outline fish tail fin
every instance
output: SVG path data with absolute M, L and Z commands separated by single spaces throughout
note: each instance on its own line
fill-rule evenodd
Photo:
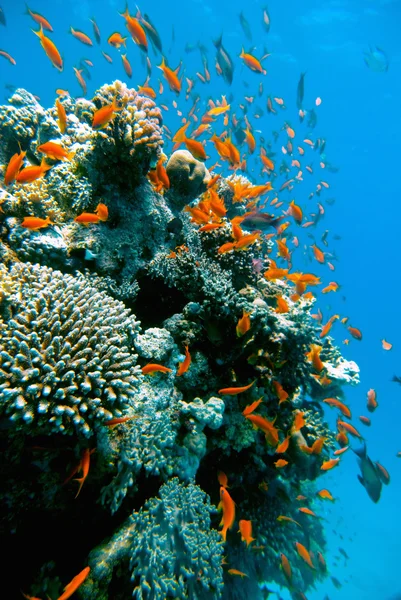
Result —
M 40 24 L 40 28 L 39 31 L 36 31 L 32 29 L 30 30 L 37 35 L 40 39 L 42 39 L 44 35 L 43 33 L 43 29 L 42 24 Z
M 222 527 L 224 528 L 218 533 L 220 533 L 222 537 L 224 542 L 226 542 L 226 540 L 227 528 Z
M 354 453 L 361 459 L 367 458 L 366 457 L 367 453 L 366 446 L 366 442 L 364 442 L 363 446 L 357 450 L 353 449 Z
M 25 10 L 24 14 L 26 15 L 30 15 L 31 13 L 31 12 L 27 3 L 25 3 Z
M 222 42 L 223 34 L 222 32 L 221 35 L 215 40 L 213 40 L 213 43 L 218 50 L 222 45 Z
M 52 166 L 47 163 L 46 162 L 45 157 L 43 157 L 40 165 L 43 171 L 46 171 L 52 168 Z
M 85 477 L 80 478 L 76 479 L 73 480 L 79 482 L 80 485 L 79 486 L 77 493 L 75 497 L 75 499 L 77 498 L 82 488 L 83 484 L 85 480 Z

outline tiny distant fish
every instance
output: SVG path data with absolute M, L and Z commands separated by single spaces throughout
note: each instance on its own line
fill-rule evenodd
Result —
M 217 50 L 216 55 L 216 61 L 221 71 L 224 81 L 230 85 L 232 84 L 233 78 L 234 68 L 234 64 L 230 56 L 223 46 L 222 43 L 222 33 L 219 38 L 213 42 Z
M 387 56 L 383 50 L 376 46 L 374 47 L 370 47 L 369 52 L 364 50 L 364 61 L 366 65 L 370 69 L 375 72 L 387 72 L 389 67 L 389 60 Z
M 391 381 L 394 382 L 395 382 L 401 385 L 401 376 L 394 375 Z
M 4 12 L 2 8 L 0 6 L 0 23 L 5 26 L 6 26 L 6 20 Z
M 335 577 L 333 576 L 332 575 L 331 579 L 333 583 L 336 588 L 336 589 L 340 589 L 342 586 L 341 582 Z
M 247 20 L 243 14 L 243 12 L 242 11 L 239 15 L 239 17 L 240 23 L 246 37 L 251 41 L 252 39 L 252 34 L 250 26 Z
M 304 81 L 306 73 L 301 73 L 297 88 L 297 106 L 298 110 L 303 108 L 304 90 Z

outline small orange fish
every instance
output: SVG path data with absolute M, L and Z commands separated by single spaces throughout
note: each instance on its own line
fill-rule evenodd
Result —
M 30 183 L 42 177 L 47 170 L 51 169 L 51 165 L 48 165 L 43 158 L 40 166 L 35 165 L 29 166 L 19 171 L 15 178 L 16 181 L 21 184 Z
M 298 553 L 301 558 L 313 569 L 315 569 L 315 568 L 312 562 L 310 554 L 306 548 L 301 543 L 297 542 L 295 542 L 295 546 Z
M 132 76 L 132 67 L 126 55 L 127 54 L 122 54 L 121 56 L 125 73 L 130 79 Z
M 304 415 L 305 413 L 301 411 L 296 411 L 298 412 L 293 411 L 295 412 L 294 416 L 294 420 L 292 428 L 292 431 L 298 431 L 303 427 L 306 425 L 306 420 L 305 422 Z
M 190 366 L 191 362 L 191 356 L 188 349 L 188 345 L 185 345 L 185 357 L 184 361 L 179 364 L 176 376 L 180 376 L 187 372 Z
M 314 254 L 315 257 L 318 262 L 323 264 L 325 262 L 325 258 L 324 254 L 316 245 L 312 245 L 312 247 Z
M 58 122 L 61 133 L 64 134 L 66 130 L 67 124 L 67 117 L 65 109 L 58 98 L 56 100 L 56 106 L 58 118 Z
M 275 453 L 281 454 L 286 452 L 289 446 L 290 436 L 287 436 L 277 447 L 275 451 Z
M 289 395 L 284 389 L 279 381 L 273 380 L 272 382 L 273 386 L 275 389 L 276 394 L 279 400 L 279 405 L 280 405 L 287 400 L 288 400 L 289 396 Z
M 74 30 L 71 25 L 70 30 L 70 32 L 73 36 L 84 44 L 86 45 L 93 46 L 92 40 L 84 33 L 78 30 Z
M 241 533 L 241 541 L 245 541 L 248 547 L 251 542 L 256 540 L 252 536 L 252 521 L 248 520 L 240 520 L 239 523 L 239 531 L 237 532 Z
M 224 472 L 220 471 L 218 471 L 218 481 L 221 487 L 222 486 L 224 488 L 228 488 L 228 480 L 227 476 Z
M 334 499 L 330 492 L 326 489 L 323 489 L 319 491 L 318 490 L 317 494 L 320 498 L 325 499 L 327 499 L 333 501 Z
M 291 215 L 298 224 L 301 224 L 303 217 L 303 213 L 301 208 L 297 205 L 296 205 L 294 200 L 292 200 L 290 204 L 289 214 Z
M 0 50 L 0 56 L 2 56 L 8 60 L 12 65 L 16 65 L 16 61 L 10 54 L 3 50 Z
M 349 408 L 343 403 L 337 399 L 333 398 L 327 398 L 322 401 L 330 406 L 333 406 L 339 409 L 342 413 L 342 414 L 348 418 L 351 418 L 351 412 Z
M 43 25 L 41 22 L 40 26 L 40 30 L 36 31 L 32 30 L 39 38 L 42 46 L 46 54 L 52 63 L 59 71 L 63 71 L 63 61 L 59 52 L 57 48 L 50 38 L 46 37 L 43 32 Z
M 275 468 L 283 468 L 290 463 L 284 459 L 279 459 L 273 464 L 277 467 Z
M 358 329 L 354 327 L 349 326 L 347 329 L 354 338 L 358 340 L 362 340 L 362 332 Z
M 132 415 L 134 416 L 130 416 L 115 418 L 111 419 L 105 422 L 104 424 L 112 429 L 118 425 L 126 422 L 133 419 L 137 419 L 140 418 L 136 415 Z
M 317 517 L 316 513 L 315 513 L 310 509 L 306 507 L 300 507 L 299 506 L 298 511 L 308 515 Z
M 243 311 L 243 316 L 239 319 L 237 324 L 236 327 L 236 331 L 237 337 L 240 337 L 244 335 L 249 331 L 251 327 L 251 323 L 250 318 L 251 312 L 246 312 L 244 308 Z
M 382 347 L 383 349 L 388 351 L 392 349 L 392 344 L 388 342 L 384 339 L 381 340 L 382 344 Z
M 341 459 L 337 458 L 335 459 L 330 459 L 326 461 L 325 460 L 320 468 L 320 469 L 324 471 L 330 470 L 339 464 L 340 460 Z
M 280 555 L 281 559 L 281 567 L 290 585 L 291 585 L 292 581 L 292 572 L 290 564 L 288 559 L 285 554 L 281 553 Z
M 13 155 L 8 163 L 4 177 L 4 185 L 8 185 L 14 181 L 16 177 L 22 166 L 26 153 L 26 151 L 21 151 Z
M 229 568 L 227 572 L 232 575 L 236 575 L 241 577 L 241 578 L 245 577 L 249 577 L 247 574 L 241 571 L 234 568 Z
M 279 442 L 279 434 L 278 430 L 274 425 L 274 421 L 270 421 L 260 415 L 250 414 L 246 414 L 245 418 L 250 421 L 255 429 L 260 429 L 265 434 L 267 443 L 275 448 Z
M 129 14 L 128 5 L 124 13 L 120 13 L 126 20 L 126 26 L 134 41 L 142 50 L 147 51 L 148 47 L 147 37 L 144 29 L 137 18 L 133 17 Z
M 344 429 L 350 434 L 363 440 L 363 436 L 357 431 L 355 427 L 353 427 L 350 423 L 337 419 L 337 424 L 340 428 Z
M 236 395 L 240 393 L 242 393 L 246 391 L 252 387 L 256 381 L 255 379 L 251 384 L 245 386 L 239 387 L 233 387 L 223 388 L 218 391 L 219 394 L 226 395 Z
M 322 348 L 321 346 L 315 344 L 311 344 L 310 347 L 310 352 L 305 355 L 312 364 L 315 370 L 319 371 L 320 373 L 324 367 L 324 365 L 321 359 L 320 360 L 320 355 Z
M 150 363 L 141 368 L 141 370 L 144 375 L 149 374 L 153 375 L 155 372 L 169 373 L 173 370 L 162 365 L 155 363 Z
M 345 447 L 339 449 L 333 452 L 335 453 L 332 453 L 336 456 L 340 455 L 349 450 L 349 446 L 345 446 Z
M 371 419 L 365 416 L 359 416 L 359 420 L 365 425 L 367 426 L 371 426 Z
M 75 67 L 73 67 L 76 77 L 82 89 L 84 97 L 86 95 L 87 91 L 87 87 L 86 82 L 82 75 L 83 70 L 82 69 L 78 69 Z
M 87 577 L 90 571 L 90 567 L 89 566 L 84 569 L 76 576 L 72 579 L 70 583 L 65 586 L 64 591 L 60 597 L 56 600 L 66 600 L 72 596 L 79 587 L 80 587 Z
M 279 515 L 276 520 L 280 522 L 286 521 L 284 522 L 290 522 L 295 524 L 301 528 L 303 527 L 296 521 L 290 517 L 282 515 Z
M 232 528 L 235 520 L 235 504 L 226 488 L 222 486 L 220 489 L 220 502 L 218 506 L 218 510 L 222 510 L 223 514 L 220 524 L 224 526 L 220 532 L 225 543 L 227 530 Z
M 281 296 L 276 296 L 277 302 L 277 307 L 275 310 L 276 313 L 284 314 L 289 312 L 289 306 L 286 300 Z
M 261 398 L 255 401 L 251 404 L 245 407 L 246 408 L 242 411 L 242 415 L 246 416 L 254 412 L 259 405 L 263 400 L 262 396 Z
M 91 454 L 95 451 L 95 448 L 91 450 L 89 448 L 85 448 L 81 459 L 80 466 L 78 470 L 82 472 L 82 477 L 73 480 L 79 482 L 79 487 L 75 498 L 77 498 L 88 475 L 90 467 L 90 458 Z
M 116 103 L 116 99 L 114 98 L 111 104 L 108 104 L 95 111 L 92 121 L 92 129 L 100 129 L 108 125 L 108 124 L 114 117 L 116 112 L 122 110 Z
M 49 141 L 37 147 L 37 151 L 42 153 L 54 160 L 65 160 L 63 159 L 70 160 L 74 156 L 74 152 L 69 152 L 59 144 Z
M 166 65 L 164 56 L 163 56 L 161 65 L 157 67 L 163 71 L 164 77 L 169 85 L 170 89 L 176 93 L 179 94 L 181 90 L 181 81 L 178 77 L 178 73 L 180 68 L 180 66 L 175 70 L 173 70 Z
M 122 36 L 119 32 L 115 32 L 109 36 L 108 40 L 108 44 L 109 44 L 118 49 L 123 45 L 126 47 L 126 37 L 122 37 Z
M 48 216 L 46 219 L 42 219 L 37 217 L 24 217 L 24 219 L 22 223 L 21 222 L 21 226 L 30 230 L 33 231 L 40 230 L 38 229 L 49 227 L 47 226 L 53 224 Z
M 260 61 L 255 57 L 251 54 L 247 53 L 246 54 L 244 50 L 243 47 L 240 55 L 239 55 L 243 60 L 246 65 L 247 66 L 252 70 L 255 72 L 261 73 L 265 75 L 266 75 L 266 71 L 263 68 Z
M 374 412 L 378 405 L 376 393 L 374 389 L 370 389 L 367 393 L 367 408 L 369 412 Z

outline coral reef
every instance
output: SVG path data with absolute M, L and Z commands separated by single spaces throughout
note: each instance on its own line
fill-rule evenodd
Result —
M 161 112 L 154 102 L 117 81 L 98 90 L 92 100 L 62 98 L 68 121 L 63 135 L 58 127 L 56 109 L 43 110 L 32 96 L 18 89 L 7 106 L 0 107 L 0 132 L 5 141 L 1 157 L 5 164 L 18 149 L 12 140 L 14 134 L 23 149 L 37 157 L 38 144 L 56 140 L 74 154 L 64 161 L 54 161 L 42 179 L 26 184 L 11 183 L 2 200 L 0 289 L 0 440 L 6 456 L 0 474 L 10 487 L 0 492 L 0 501 L 7 507 L 8 531 L 24 531 L 33 511 L 37 526 L 53 549 L 54 539 L 46 519 L 51 518 L 55 530 L 64 523 L 79 523 L 78 531 L 63 525 L 62 545 L 53 563 L 40 551 L 21 585 L 38 595 L 60 587 L 57 571 L 78 534 L 79 560 L 91 566 L 91 573 L 78 593 L 81 598 L 157 600 L 168 598 L 219 599 L 264 598 L 259 584 L 265 580 L 287 585 L 279 561 L 283 552 L 293 564 L 293 588 L 305 592 L 324 572 L 307 568 L 295 551 L 294 542 L 304 543 L 312 553 L 325 552 L 322 522 L 298 511 L 297 498 L 307 488 L 313 498 L 315 480 L 322 475 L 321 467 L 337 446 L 336 437 L 325 421 L 322 399 L 343 396 L 343 385 L 358 383 L 358 366 L 343 358 L 330 337 L 323 335 L 310 313 L 315 300 L 308 287 L 320 282 L 299 284 L 300 274 L 286 270 L 274 277 L 273 242 L 249 218 L 248 202 L 271 189 L 270 184 L 255 187 L 244 176 L 223 177 L 209 189 L 210 176 L 204 164 L 182 149 L 172 154 L 166 167 L 171 186 L 164 195 L 154 190 L 145 175 L 160 159 L 162 143 Z M 215 513 L 224 474 L 236 507 L 236 520 L 225 541 L 217 530 L 220 520 Z M 94 111 L 115 101 L 118 109 L 102 129 L 92 129 Z M 254 540 L 247 546 L 236 529 L 238 520 L 251 519 Z M 21 219 L 29 215 L 52 221 L 32 230 L 21 226 Z M 84 210 L 94 216 L 87 228 L 73 219 Z M 94 212 L 100 202 L 108 208 L 108 217 L 100 223 Z

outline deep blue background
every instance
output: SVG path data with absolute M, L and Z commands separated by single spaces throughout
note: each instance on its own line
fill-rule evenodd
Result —
M 318 512 L 325 518 L 329 545 L 326 558 L 330 572 L 344 584 L 338 591 L 329 579 L 314 592 L 308 592 L 308 600 L 339 599 L 384 600 L 401 591 L 400 459 L 395 456 L 401 449 L 401 387 L 390 381 L 394 373 L 401 375 L 400 349 L 401 249 L 400 155 L 401 123 L 401 3 L 397 0 L 308 1 L 270 1 L 271 31 L 266 35 L 261 24 L 263 2 L 248 1 L 245 5 L 235 0 L 206 1 L 156 0 L 142 6 L 159 30 L 169 64 L 175 68 L 182 59 L 186 77 L 194 77 L 202 68 L 199 53 L 186 54 L 183 47 L 200 39 L 209 48 L 209 66 L 213 81 L 208 85 L 196 84 L 195 92 L 201 94 L 203 102 L 231 93 L 236 112 L 245 95 L 256 95 L 260 80 L 264 85 L 263 98 L 256 98 L 253 105 L 263 108 L 265 116 L 257 121 L 249 114 L 250 121 L 266 140 L 288 120 L 297 133 L 296 141 L 301 141 L 308 130 L 299 124 L 295 104 L 296 87 L 300 72 L 306 71 L 306 106 L 311 108 L 319 95 L 323 104 L 317 109 L 319 122 L 312 136 L 327 138 L 327 159 L 341 169 L 337 174 L 319 173 L 331 186 L 320 198 L 327 211 L 317 230 L 290 227 L 302 242 L 294 255 L 294 264 L 322 276 L 323 282 L 336 281 L 342 286 L 338 292 L 318 299 L 326 321 L 334 312 L 350 317 L 350 323 L 363 331 L 363 342 L 351 340 L 349 346 L 342 345 L 348 332 L 337 322 L 332 332 L 345 357 L 356 361 L 361 370 L 361 385 L 345 390 L 346 400 L 353 410 L 353 421 L 366 436 L 370 457 L 383 463 L 391 474 L 391 485 L 383 490 L 379 505 L 374 505 L 356 478 L 358 469 L 354 455 L 348 451 L 338 468 L 322 477 L 322 487 L 328 487 L 337 499 L 334 505 L 322 504 Z M 14 67 L 0 56 L 0 97 L 8 95 L 3 85 L 9 83 L 37 94 L 45 107 L 54 105 L 56 88 L 68 89 L 72 96 L 82 94 L 72 69 L 84 57 L 93 61 L 92 80 L 88 82 L 88 97 L 103 83 L 126 78 L 118 51 L 107 45 L 107 38 L 114 30 L 125 34 L 125 21 L 117 14 L 125 9 L 122 1 L 35 1 L 29 8 L 43 14 L 54 26 L 53 38 L 64 58 L 64 71 L 60 74 L 51 65 L 31 29 L 38 26 L 24 13 L 24 2 L 5 0 L 1 3 L 7 18 L 7 28 L 0 26 L 0 48 L 10 53 L 18 62 Z M 312 232 L 318 243 L 324 230 L 329 229 L 330 250 L 338 256 L 334 273 L 303 256 L 303 245 L 313 243 L 306 235 Z M 215 73 L 213 39 L 224 31 L 224 44 L 236 63 L 233 85 L 229 88 Z M 102 34 L 101 48 L 115 59 L 108 65 L 95 42 L 92 48 L 83 45 L 67 33 L 70 25 L 93 36 L 90 18 L 95 17 Z M 266 47 L 272 55 L 263 63 L 268 72 L 265 77 L 249 72 L 238 57 L 243 44 L 247 50 L 253 45 L 259 58 Z M 387 73 L 376 73 L 364 66 L 363 53 L 371 44 L 383 47 L 391 62 Z M 316 201 L 307 199 L 317 180 L 304 172 L 305 182 L 290 193 L 281 196 L 286 202 L 294 197 L 306 213 L 315 211 Z M 142 84 L 147 76 L 140 51 L 128 38 L 127 54 L 133 68 L 132 86 Z M 377 391 L 379 407 L 373 415 L 371 429 L 366 429 L 356 418 L 366 412 L 366 393 L 370 387 Z M 266 117 L 266 94 L 284 98 L 288 110 Z M 174 132 L 181 124 L 171 107 L 172 95 L 165 92 L 162 102 L 171 106 L 164 123 Z M 238 14 L 242 9 L 251 26 L 254 42 L 248 43 L 239 25 Z M 160 59 L 150 52 L 153 69 L 151 83 L 157 91 Z M 302 164 L 311 164 L 318 171 L 318 155 L 310 150 Z M 177 103 L 185 116 L 192 104 L 181 95 Z M 394 344 L 390 353 L 381 348 L 382 337 Z M 337 560 L 339 546 L 345 549 L 350 558 Z M 288 138 L 281 132 L 277 160 L 281 161 L 280 147 Z M 258 166 L 251 175 L 262 184 Z M 324 205 L 327 197 L 337 198 L 333 206 Z M 327 411 L 333 426 L 336 412 Z M 206 145 L 214 161 L 213 147 Z M 333 242 L 332 233 L 342 237 Z

